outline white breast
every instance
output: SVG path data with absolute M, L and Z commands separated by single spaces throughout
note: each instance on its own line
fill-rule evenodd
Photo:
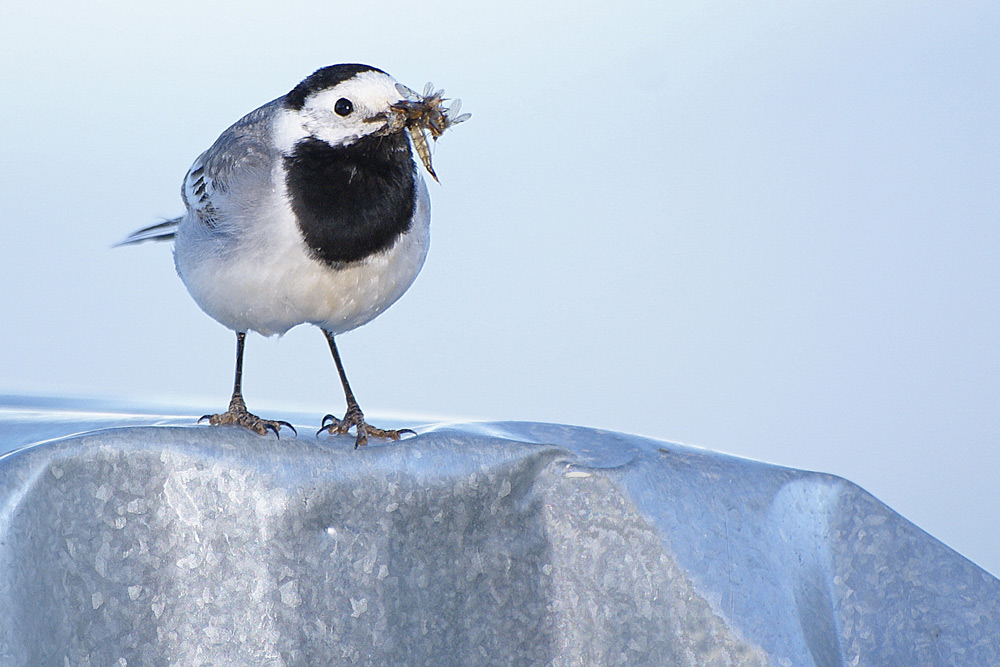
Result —
M 175 242 L 175 262 L 178 273 L 195 301 L 208 315 L 234 331 L 255 331 L 266 336 L 283 333 L 298 324 L 311 323 L 337 335 L 369 322 L 400 298 L 414 281 L 425 260 L 429 244 L 430 205 L 427 187 L 418 173 L 415 210 L 410 229 L 384 252 L 343 268 L 334 268 L 311 257 L 283 191 L 285 179 L 274 173 L 275 191 L 257 206 L 211 229 L 189 215 L 180 223 Z

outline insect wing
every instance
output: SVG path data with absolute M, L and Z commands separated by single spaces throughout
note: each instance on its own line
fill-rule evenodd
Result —
M 404 99 L 410 102 L 423 102 L 423 97 L 413 90 L 401 83 L 396 82 L 395 87 L 397 91 Z

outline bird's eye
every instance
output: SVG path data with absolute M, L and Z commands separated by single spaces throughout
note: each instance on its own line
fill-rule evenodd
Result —
M 338 115 L 346 117 L 353 112 L 354 108 L 353 103 L 346 98 L 339 98 L 335 104 L 334 110 Z

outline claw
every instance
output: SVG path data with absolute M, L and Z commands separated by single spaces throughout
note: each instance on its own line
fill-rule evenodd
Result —
M 281 420 L 261 420 L 266 429 L 273 431 L 277 438 L 280 439 L 280 427 L 286 427 L 293 431 L 293 435 L 297 436 L 297 430 L 288 422 Z
M 227 412 L 219 414 L 207 414 L 198 419 L 197 424 L 207 420 L 212 426 L 225 425 L 237 425 L 261 435 L 266 435 L 269 430 L 280 440 L 280 430 L 283 426 L 289 428 L 297 437 L 297 431 L 289 422 L 278 420 L 269 420 L 263 419 L 247 411 L 241 400 L 233 400 Z
M 321 423 L 321 427 L 317 432 L 317 437 L 325 431 L 333 435 L 347 434 L 351 427 L 354 427 L 356 432 L 355 449 L 366 445 L 369 436 L 397 441 L 404 434 L 417 434 L 410 429 L 388 430 L 371 426 L 365 422 L 363 414 L 357 407 L 351 406 L 341 420 L 331 414 L 325 415 Z

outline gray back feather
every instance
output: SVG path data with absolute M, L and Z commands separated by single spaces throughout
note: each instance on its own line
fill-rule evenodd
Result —
M 185 178 L 182 188 L 182 196 L 190 214 L 209 227 L 232 222 L 239 218 L 246 207 L 257 207 L 262 199 L 273 194 L 272 179 L 274 162 L 280 158 L 271 139 L 274 116 L 280 111 L 280 99 L 271 102 L 248 114 L 223 132 L 213 145 L 195 161 Z M 234 198 L 229 195 L 239 190 L 239 209 L 233 204 Z
M 272 146 L 271 137 L 273 118 L 280 110 L 284 98 L 279 98 L 246 115 L 223 132 L 210 148 L 198 157 L 184 178 L 181 194 L 189 215 L 196 221 L 211 228 L 229 223 L 237 224 L 245 209 L 258 206 L 262 200 L 273 192 L 271 181 L 274 163 L 281 157 Z M 166 241 L 174 238 L 183 216 L 139 229 L 114 246 L 129 245 L 149 241 Z M 235 190 L 240 190 L 240 207 L 234 206 L 230 194 Z

